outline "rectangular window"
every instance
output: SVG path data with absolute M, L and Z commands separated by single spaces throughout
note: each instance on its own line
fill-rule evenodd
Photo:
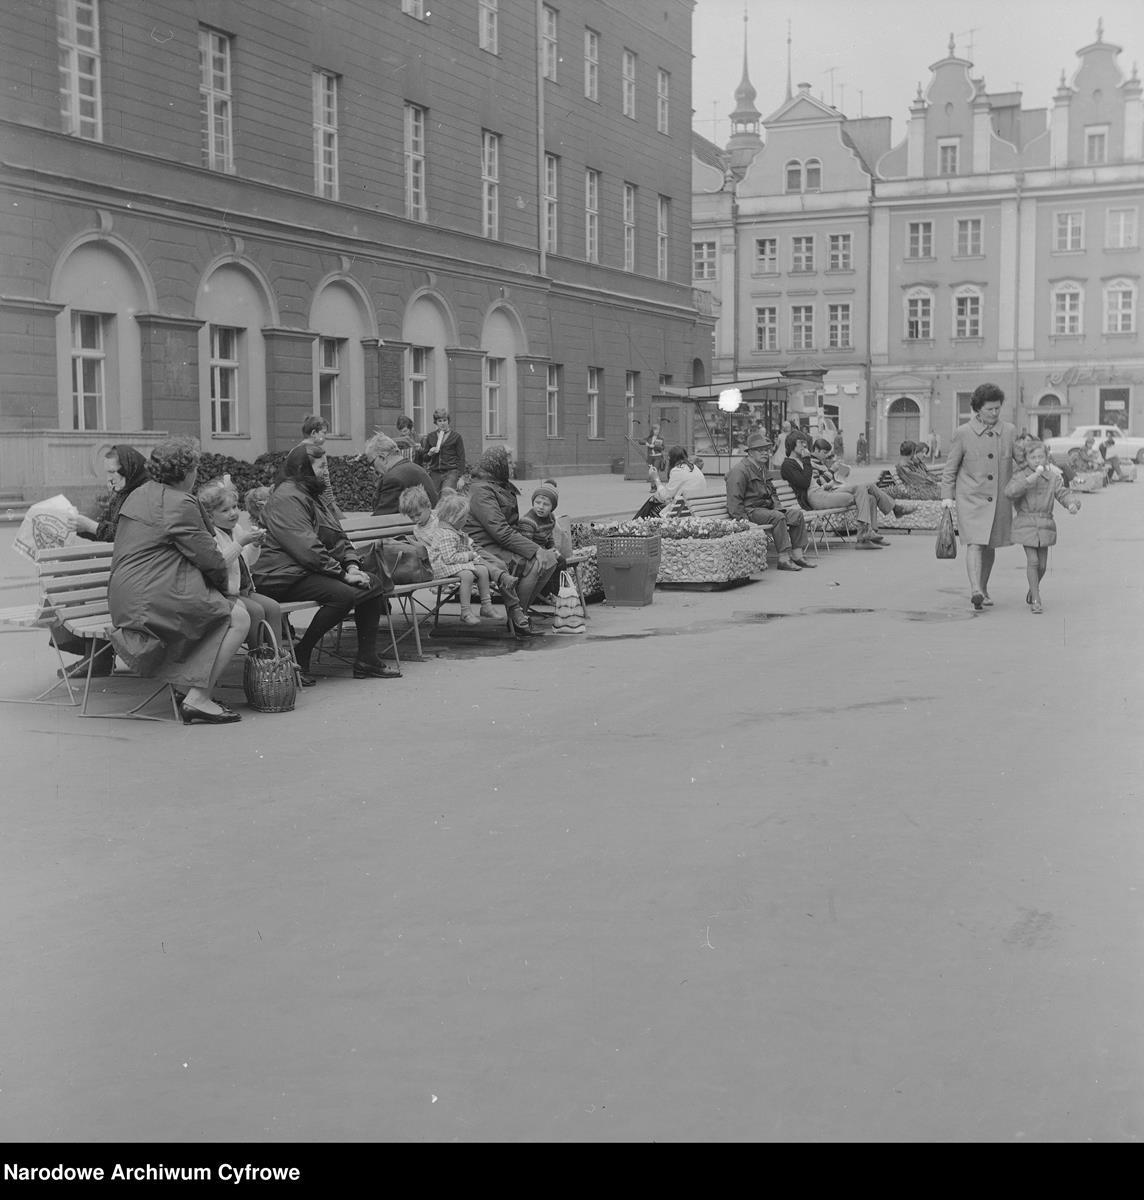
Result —
M 1087 128 L 1085 132 L 1085 165 L 1100 165 L 1107 162 L 1108 126 Z
M 485 435 L 491 438 L 500 438 L 505 436 L 506 424 L 506 398 L 503 392 L 505 359 L 488 357 L 484 361 L 484 379 L 483 383 L 485 415 Z
M 980 256 L 982 252 L 982 221 L 979 217 L 957 220 L 957 256 L 962 257 Z
M 499 0 L 479 0 L 479 45 L 481 49 L 492 54 L 498 54 L 498 16 Z
M 1110 209 L 1107 214 L 1106 237 L 1106 247 L 1110 249 L 1121 249 L 1136 248 L 1138 244 L 1137 223 L 1137 208 Z
M 83 312 L 73 312 L 71 357 L 72 377 L 72 427 L 77 430 L 96 430 L 106 427 L 105 398 L 104 316 Z
M 1058 336 L 1068 336 L 1079 335 L 1081 331 L 1081 293 L 1079 288 L 1072 287 L 1066 290 L 1062 289 L 1053 293 L 1053 335 Z
M 939 142 L 939 176 L 954 176 L 958 174 L 959 147 L 957 141 Z
M 714 280 L 716 276 L 716 242 L 693 242 L 693 280 Z
M 427 109 L 407 102 L 404 107 L 405 210 L 407 218 L 424 222 L 428 219 L 426 185 L 426 139 Z
M 670 73 L 660 68 L 657 72 L 657 131 L 663 134 L 669 134 L 670 82 Z
M 482 130 L 482 231 L 484 238 L 499 238 L 499 177 L 500 135 Z
M 424 19 L 424 0 L 402 0 L 401 7 L 402 12 L 406 14 L 422 20 Z
M 561 368 L 556 365 L 547 365 L 547 371 L 546 388 L 547 436 L 553 438 L 560 436 L 560 380 Z
M 596 367 L 589 367 L 587 382 L 587 438 L 596 439 L 601 437 L 601 396 L 603 369 Z
M 851 349 L 851 306 L 848 302 L 828 305 L 828 346 L 833 349 Z
M 928 296 L 912 297 L 907 300 L 907 323 L 906 336 L 908 340 L 932 340 L 932 298 Z
M 321 337 L 318 341 L 319 360 L 318 365 L 318 413 L 327 423 L 328 432 L 333 435 L 340 435 L 348 432 L 345 426 L 343 395 L 344 389 L 341 384 L 342 368 L 345 340 Z
M 622 53 L 622 115 L 635 120 L 636 114 L 635 102 L 636 96 L 636 53 L 626 49 Z
M 238 409 L 239 362 L 239 328 L 212 325 L 209 329 L 210 343 L 210 377 L 211 433 L 216 434 L 233 434 L 239 432 Z
M 558 188 L 559 182 L 559 158 L 551 154 L 545 154 L 544 210 L 545 214 L 545 250 L 552 253 L 557 252 L 558 246 L 559 218 Z
M 667 279 L 669 274 L 671 210 L 671 202 L 669 198 L 664 196 L 659 196 L 657 208 L 657 274 L 660 279 Z
M 57 0 L 57 31 L 62 132 L 98 141 L 102 139 L 101 92 L 101 57 L 99 31 L 99 14 L 97 0 Z
M 978 294 L 955 296 L 955 317 L 954 338 L 981 338 L 981 299 Z
M 662 393 L 666 389 L 670 389 L 673 385 L 673 375 L 661 373 L 658 378 L 658 383 L 659 389 Z
M 315 191 L 317 195 L 336 200 L 338 196 L 338 77 L 328 72 L 317 70 L 312 74 L 315 183 Z
M 232 39 L 226 35 L 205 27 L 199 28 L 200 85 L 203 161 L 209 169 L 227 172 L 234 172 L 232 124 L 231 55 Z
M 853 269 L 852 248 L 852 234 L 847 233 L 829 235 L 829 269 L 836 271 L 849 271 Z
M 814 348 L 814 324 L 813 305 L 796 305 L 791 307 L 791 330 L 792 334 L 791 345 L 792 350 L 808 350 Z
M 635 186 L 625 182 L 623 194 L 624 271 L 634 272 L 636 268 L 636 204 L 637 190 Z
M 541 32 L 542 46 L 542 69 L 543 77 L 555 82 L 557 78 L 558 54 L 558 11 L 548 5 L 542 5 L 542 28 Z
M 931 221 L 909 222 L 908 258 L 931 258 L 933 254 L 933 225 Z
M 1083 212 L 1056 212 L 1054 250 L 1058 252 L 1078 251 L 1083 250 Z
M 1105 334 L 1135 333 L 1135 291 L 1128 283 L 1111 285 L 1106 289 L 1105 324 Z
M 808 272 L 814 270 L 814 236 L 797 236 L 792 238 L 792 272 Z
M 970 391 L 959 391 L 955 393 L 955 397 L 957 408 L 957 418 L 958 424 L 963 424 L 969 420 L 972 415 L 971 402 L 973 393 Z
M 1115 426 L 1123 431 L 1127 431 L 1128 425 L 1130 389 L 1118 387 L 1100 387 L 1098 394 L 1100 423 L 1107 426 Z
M 637 419 L 637 410 L 639 387 L 639 372 L 629 370 L 625 374 L 625 406 L 627 434 L 629 438 L 634 437 Z
M 778 350 L 778 328 L 777 324 L 778 314 L 777 307 L 771 306 L 755 307 L 755 349 L 759 352 L 774 352 Z
M 432 347 L 410 347 L 408 384 L 409 404 L 409 414 L 413 422 L 414 431 L 418 436 L 428 432 L 431 390 Z
M 600 172 L 588 168 L 585 172 L 585 260 L 594 263 L 599 262 L 599 212 Z
M 778 247 L 778 238 L 757 238 L 755 242 L 755 253 L 756 271 L 764 273 L 773 273 L 778 271 L 777 259 Z
M 598 101 L 599 51 L 599 35 L 596 31 L 586 28 L 584 39 L 584 96 L 593 101 Z

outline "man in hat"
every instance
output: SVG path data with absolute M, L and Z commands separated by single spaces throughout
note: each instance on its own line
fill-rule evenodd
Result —
M 805 558 L 805 550 L 808 538 L 803 510 L 796 507 L 784 513 L 766 474 L 767 463 L 774 446 L 762 432 L 755 432 L 748 436 L 746 457 L 731 469 L 726 477 L 727 504 L 729 517 L 748 520 L 768 528 L 778 551 L 778 570 L 795 571 L 816 566 Z

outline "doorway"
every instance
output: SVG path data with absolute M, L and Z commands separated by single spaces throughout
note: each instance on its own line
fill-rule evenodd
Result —
M 887 457 L 897 456 L 901 442 L 908 440 L 915 442 L 920 441 L 920 408 L 914 400 L 908 397 L 900 397 L 891 403 L 887 415 L 887 442 L 886 451 Z

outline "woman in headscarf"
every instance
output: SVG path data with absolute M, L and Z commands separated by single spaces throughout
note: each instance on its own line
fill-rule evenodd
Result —
M 321 470 L 321 456 L 316 462 L 306 444 L 294 448 L 285 461 L 282 481 L 275 487 L 261 515 L 267 536 L 252 572 L 257 591 L 280 602 L 317 601 L 320 606 L 294 651 L 306 685 L 312 682 L 309 659 L 322 637 L 353 613 L 357 632 L 357 657 L 353 665 L 353 678 L 396 678 L 402 673 L 384 664 L 377 655 L 378 629 L 387 589 L 381 580 L 362 569 L 361 560 L 329 506 L 321 500 L 325 482 Z
M 502 561 L 506 570 L 516 577 L 520 609 L 509 613 L 508 628 L 518 638 L 542 636 L 531 624 L 527 615 L 530 603 L 556 569 L 559 559 L 555 549 L 543 549 L 519 531 L 518 488 L 510 481 L 511 461 L 506 447 L 498 446 L 486 450 L 473 474 L 469 495 L 470 509 L 466 530 L 478 547 L 488 551 Z

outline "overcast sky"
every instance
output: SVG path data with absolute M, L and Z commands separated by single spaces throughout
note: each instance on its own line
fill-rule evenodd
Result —
M 930 64 L 946 56 L 951 31 L 960 57 L 971 58 L 990 91 L 1010 90 L 1019 80 L 1025 107 L 1049 107 L 1063 67 L 1070 81 L 1077 62 L 1074 51 L 1096 39 L 1097 18 L 1104 17 L 1104 39 L 1124 48 L 1118 62 L 1126 77 L 1135 61 L 1144 60 L 1144 0 L 928 0 L 747 0 L 749 73 L 758 94 L 756 105 L 765 119 L 785 99 L 787 19 L 791 21 L 793 88 L 801 81 L 810 82 L 813 92 L 852 117 L 890 115 L 894 143 L 905 137 L 908 107 L 919 81 L 928 86 Z M 729 136 L 728 117 L 734 106 L 734 92 L 742 73 L 744 0 L 697 0 L 693 21 L 693 101 L 695 130 L 723 145 Z M 712 115 L 719 119 L 713 137 Z

